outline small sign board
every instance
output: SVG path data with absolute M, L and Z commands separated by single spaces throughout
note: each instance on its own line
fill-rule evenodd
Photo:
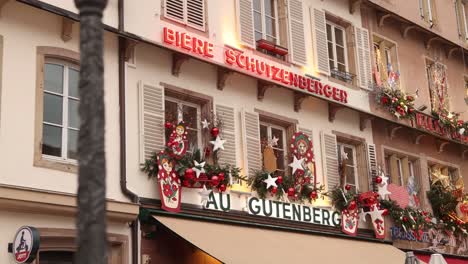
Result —
M 40 236 L 38 231 L 36 228 L 28 226 L 22 226 L 17 232 L 14 238 L 12 252 L 14 256 L 15 263 L 31 263 L 36 257 L 39 248 L 40 240 Z

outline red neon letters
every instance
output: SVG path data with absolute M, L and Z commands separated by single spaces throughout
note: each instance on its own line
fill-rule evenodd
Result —
M 342 103 L 348 103 L 348 96 L 347 92 L 338 88 L 330 86 L 331 85 L 321 83 L 320 81 L 288 71 L 288 70 L 271 65 L 267 62 L 251 57 L 245 55 L 241 52 L 228 48 L 225 49 L 225 63 L 251 72 L 257 75 L 265 77 L 279 83 L 315 94 L 322 95 L 326 97 Z
M 171 45 L 185 49 L 190 52 L 210 58 L 214 57 L 213 50 L 214 52 L 214 45 L 208 42 L 189 35 L 189 34 L 180 32 L 164 27 L 163 34 L 164 42 Z

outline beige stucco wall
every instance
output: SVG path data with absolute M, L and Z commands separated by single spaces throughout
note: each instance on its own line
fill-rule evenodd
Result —
M 419 1 L 415 0 L 407 1 L 409 0 L 368 0 L 371 2 L 381 6 L 390 11 L 422 27 L 455 43 L 466 46 L 468 44 L 460 39 L 458 34 L 456 17 L 454 1 L 435 0 L 436 14 L 436 24 L 432 27 L 421 18 L 419 8 Z
M 170 52 L 143 44 L 139 44 L 136 48 L 137 59 L 136 68 L 128 66 L 127 71 L 126 93 L 127 171 L 128 185 L 131 190 L 144 197 L 151 198 L 157 198 L 156 179 L 148 179 L 146 175 L 139 170 L 138 125 L 138 93 L 137 89 L 139 81 L 152 85 L 158 85 L 162 82 L 214 97 L 214 104 L 221 104 L 234 107 L 236 112 L 236 143 L 237 157 L 236 162 L 237 166 L 242 167 L 244 158 L 242 154 L 240 114 L 240 110 L 251 111 L 258 109 L 299 120 L 298 126 L 313 130 L 314 151 L 316 159 L 318 181 L 325 182 L 322 166 L 320 131 L 330 132 L 334 130 L 360 137 L 365 138 L 367 142 L 372 142 L 372 134 L 370 128 L 361 133 L 359 126 L 359 117 L 357 113 L 349 110 L 338 111 L 334 123 L 328 122 L 328 107 L 326 102 L 310 97 L 305 100 L 299 113 L 293 111 L 293 94 L 291 90 L 275 88 L 267 90 L 263 101 L 257 101 L 256 79 L 244 75 L 236 74 L 229 78 L 223 91 L 218 90 L 216 86 L 216 67 L 196 60 L 190 60 L 183 64 L 179 77 L 174 77 L 171 73 L 172 58 Z M 183 202 L 199 204 L 198 189 L 184 189 Z M 232 209 L 240 209 L 241 204 L 236 205 L 237 202 L 233 202 L 236 206 Z
M 0 150 L 0 183 L 68 193 L 76 193 L 77 187 L 77 175 L 33 166 L 36 92 L 36 46 L 43 46 L 59 47 L 78 52 L 78 35 L 79 31 L 78 24 L 73 25 L 73 39 L 65 43 L 61 38 L 61 17 L 13 1 L 9 1 L 2 11 L 2 17 L 0 21 L 0 34 L 4 39 L 3 75 L 1 103 Z M 119 164 L 119 123 L 117 38 L 106 32 L 104 40 L 106 46 L 104 55 L 105 71 L 106 135 L 107 198 L 127 201 L 120 191 L 119 178 L 120 173 Z
M 397 47 L 399 67 L 401 76 L 401 86 L 408 94 L 414 94 L 419 89 L 419 96 L 415 102 L 416 106 L 427 105 L 429 113 L 431 107 L 429 90 L 429 86 L 426 73 L 426 58 L 437 60 L 441 63 L 447 66 L 448 83 L 449 87 L 448 93 L 450 104 L 450 110 L 461 113 L 461 118 L 468 121 L 467 105 L 464 100 L 465 94 L 464 77 L 468 72 L 463 60 L 461 52 L 457 51 L 448 59 L 446 55 L 447 49 L 436 42 L 427 50 L 424 45 L 424 35 L 416 30 L 411 30 L 406 38 L 402 37 L 400 29 L 400 23 L 390 20 L 382 27 L 378 27 L 376 16 L 374 10 L 369 10 L 365 15 L 369 26 L 369 31 L 375 33 L 396 43 Z

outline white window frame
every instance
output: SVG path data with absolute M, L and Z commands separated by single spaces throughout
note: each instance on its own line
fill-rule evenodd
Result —
M 282 158 L 284 165 L 283 164 L 284 170 L 277 169 L 277 171 L 283 172 L 285 176 L 288 168 L 287 160 L 286 159 L 288 154 L 287 147 L 288 146 L 286 140 L 286 130 L 284 127 L 269 123 L 270 122 L 260 122 L 260 129 L 262 127 L 261 126 L 265 126 L 267 129 L 267 139 L 268 141 L 272 139 L 272 128 L 283 131 L 282 132 L 283 136 L 282 140 L 283 144 L 283 149 L 273 146 L 272 145 L 273 150 L 276 150 L 283 151 L 284 154 Z M 262 162 L 263 160 L 263 151 L 262 153 Z
M 177 104 L 177 123 L 179 118 L 178 118 L 180 114 L 184 114 L 179 111 L 183 111 L 183 107 L 184 105 L 190 107 L 196 108 L 197 110 L 197 121 L 196 119 L 197 125 L 197 129 L 192 128 L 187 126 L 187 130 L 196 131 L 197 131 L 197 146 L 200 151 L 202 151 L 201 146 L 202 148 L 202 144 L 201 127 L 200 128 L 201 120 L 201 106 L 198 104 L 178 99 L 177 99 L 173 97 L 166 96 L 164 101 L 169 101 Z M 190 141 L 188 147 L 187 152 L 191 153 L 190 145 Z
M 267 16 L 265 10 L 265 6 L 264 1 L 266 0 L 257 0 L 260 1 L 261 8 L 261 12 L 260 14 L 262 19 L 261 20 L 262 32 L 257 31 L 255 27 L 255 22 L 253 22 L 254 26 L 254 37 L 255 41 L 257 41 L 255 37 L 257 32 L 262 34 L 262 39 L 263 39 L 267 40 L 266 27 L 266 21 L 265 23 Z M 279 26 L 278 9 L 278 0 L 274 0 L 274 4 L 273 8 L 275 13 L 275 19 L 274 17 L 275 23 L 275 28 L 276 36 L 271 36 L 270 34 L 270 37 L 274 37 L 276 40 L 275 44 L 279 44 L 280 42 Z M 253 20 L 255 20 L 255 14 L 253 13 L 258 13 L 253 7 L 252 10 Z M 271 18 L 270 16 L 267 17 Z
M 333 56 L 334 68 L 329 70 L 331 70 L 335 69 L 338 70 L 338 65 L 336 47 L 338 46 L 337 42 L 336 44 L 335 27 L 343 32 L 343 44 L 344 52 L 345 68 L 346 72 L 349 72 L 348 56 L 347 45 L 346 32 L 345 28 L 334 23 L 328 20 L 327 19 L 326 24 L 326 25 L 330 25 L 331 29 L 332 40 L 328 39 L 328 33 L 327 36 L 327 45 L 328 45 L 329 41 L 333 46 Z M 329 62 L 330 60 L 330 55 L 329 57 Z M 328 50 L 328 46 L 327 46 L 327 50 Z
M 80 70 L 79 66 L 69 62 L 63 60 L 51 58 L 46 58 L 44 65 L 49 64 L 61 66 L 63 67 L 63 94 L 61 94 L 49 91 L 46 91 L 44 86 L 42 97 L 45 93 L 49 94 L 62 97 L 62 125 L 54 124 L 56 123 L 45 122 L 43 118 L 41 121 L 43 125 L 48 125 L 61 128 L 62 130 L 61 157 L 41 153 L 43 158 L 49 160 L 69 163 L 74 164 L 78 164 L 76 159 L 72 159 L 68 158 L 68 129 L 76 131 L 79 131 L 79 129 L 69 127 L 68 116 L 69 113 L 68 108 L 70 99 L 80 101 L 80 99 L 75 97 L 69 96 L 69 69 L 73 69 L 79 72 Z M 44 136 L 42 131 L 42 136 Z
M 353 157 L 353 164 L 355 164 L 351 166 L 351 165 L 347 163 L 346 165 L 348 168 L 352 168 L 354 172 L 355 183 L 354 184 L 350 183 L 347 182 L 347 178 L 345 174 L 344 181 L 344 185 L 348 184 L 355 187 L 355 190 L 358 190 L 359 182 L 358 172 L 357 167 L 356 146 L 344 143 L 338 141 L 337 144 L 337 145 L 339 149 L 339 154 L 340 156 L 342 152 L 343 153 L 345 147 L 352 149 Z M 339 161 L 340 163 L 342 162 L 340 161 Z

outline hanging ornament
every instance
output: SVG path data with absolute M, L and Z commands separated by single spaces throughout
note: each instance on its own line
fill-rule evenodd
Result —
M 282 176 L 278 176 L 277 179 L 277 181 L 275 181 L 279 184 L 282 184 L 283 182 L 283 177 Z
M 310 197 L 312 200 L 316 200 L 318 196 L 317 192 L 315 190 L 311 192 Z
M 278 190 L 278 188 L 277 187 L 272 187 L 270 191 L 274 196 L 277 192 Z
M 294 154 L 293 158 L 293 162 L 289 164 L 289 168 L 290 167 L 292 168 L 292 172 L 294 175 L 296 171 L 299 170 L 304 170 L 302 164 L 304 160 L 304 158 L 298 159 Z
M 383 216 L 387 216 L 389 212 L 388 209 L 384 209 L 383 213 L 382 214 Z
M 206 203 L 207 203 L 209 199 L 209 195 L 210 195 L 212 191 L 207 189 L 205 185 L 203 185 L 203 187 L 201 191 L 200 190 L 199 194 L 201 198 L 201 205 L 204 209 L 206 207 Z
M 347 191 L 351 190 L 352 186 L 348 184 L 345 185 L 345 190 Z
M 184 175 L 187 180 L 193 179 L 195 175 L 194 176 L 194 172 L 192 168 L 188 168 L 187 170 L 186 168 L 185 174 L 186 175 Z
M 268 145 L 272 147 L 274 147 L 278 145 L 279 138 L 275 137 L 277 136 L 272 136 L 274 137 L 269 141 Z
M 211 144 L 213 144 L 213 151 L 218 151 L 216 150 L 220 149 L 224 150 L 224 144 L 226 141 L 227 140 L 222 140 L 218 135 L 214 141 L 210 141 Z
M 218 137 L 219 133 L 219 128 L 217 127 L 213 127 L 211 130 L 211 134 L 214 138 Z
M 291 187 L 287 190 L 289 191 L 287 192 L 289 197 L 290 197 L 294 196 L 295 192 L 295 189 Z
M 348 207 L 348 210 L 352 211 L 356 209 L 357 208 L 357 204 L 354 200 L 352 201 L 351 201 Z
M 263 166 L 266 171 L 270 173 L 272 173 L 276 171 L 277 169 L 277 158 L 272 147 L 270 146 L 265 146 L 263 150 Z
M 186 152 L 188 148 L 189 143 L 187 139 L 187 133 L 188 135 L 187 129 L 184 123 L 180 122 L 173 130 L 169 138 L 169 140 L 168 145 L 171 149 L 172 147 L 173 155 L 177 157 L 182 157 Z
M 165 124 L 165 128 L 168 129 L 174 128 L 173 127 L 173 126 L 171 122 L 167 121 Z
M 225 192 L 226 191 L 226 187 L 223 183 L 219 188 L 219 189 L 221 192 Z
M 380 210 L 377 205 L 378 204 L 374 204 L 369 212 L 364 212 L 362 213 L 363 217 L 363 220 L 366 221 L 365 215 L 370 215 L 374 229 L 374 231 L 376 238 L 381 239 L 385 238 L 385 231 L 384 220 L 382 216 L 384 210 Z
M 206 118 L 200 123 L 202 123 L 202 127 L 203 129 L 207 129 L 208 128 L 210 124 L 206 119 Z
M 382 182 L 382 178 L 379 176 L 377 176 L 375 180 L 375 181 L 377 184 L 381 184 Z
M 200 163 L 195 160 L 194 162 L 194 166 L 195 165 L 193 169 L 196 173 L 196 177 L 199 178 L 201 173 L 202 174 L 206 172 L 205 171 L 204 167 L 206 162 L 200 162 Z
M 211 177 L 211 181 L 213 185 L 213 186 L 217 186 L 219 183 L 219 179 L 217 175 L 215 175 Z
M 218 175 L 219 181 L 222 182 L 225 180 L 225 174 L 222 172 L 221 171 Z

